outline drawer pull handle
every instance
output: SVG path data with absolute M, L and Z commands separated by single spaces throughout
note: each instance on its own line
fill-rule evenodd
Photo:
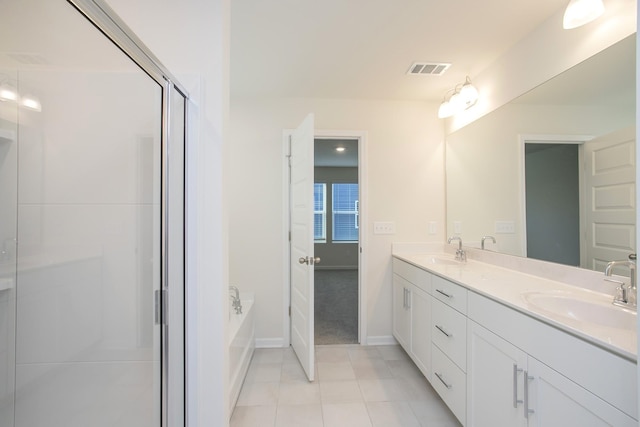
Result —
M 447 389 L 451 389 L 452 387 L 452 385 L 447 383 L 442 377 L 442 374 L 440 374 L 436 372 L 434 372 L 434 373 L 437 377 Z
M 517 364 L 513 364 L 513 407 L 517 409 L 518 404 L 523 403 L 523 400 L 519 400 L 517 397 L 518 374 L 518 373 L 523 372 L 523 369 L 518 368 Z
M 524 416 L 528 419 L 530 414 L 532 414 L 535 412 L 534 410 L 529 408 L 529 382 L 535 378 L 533 376 L 529 376 L 527 371 L 524 371 Z
M 448 298 L 453 298 L 453 295 L 448 294 L 445 292 L 441 290 L 436 288 L 436 291 L 442 295 Z
M 453 335 L 446 332 L 441 326 L 437 325 L 434 326 L 440 331 L 440 332 L 446 336 L 446 337 L 451 338 Z

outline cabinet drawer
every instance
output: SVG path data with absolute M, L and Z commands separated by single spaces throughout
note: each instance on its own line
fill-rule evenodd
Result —
M 466 405 L 466 374 L 461 370 L 436 346 L 432 344 L 432 379 L 431 384 L 443 400 L 463 425 L 465 425 Z
M 432 278 L 432 290 L 431 294 L 436 298 L 464 314 L 467 312 L 467 289 L 461 286 L 434 275 Z
M 432 341 L 461 369 L 466 373 L 466 316 L 439 301 L 434 299 L 432 302 Z
M 397 274 L 429 294 L 431 293 L 431 281 L 432 275 L 428 272 L 401 260 L 393 257 L 393 272 Z

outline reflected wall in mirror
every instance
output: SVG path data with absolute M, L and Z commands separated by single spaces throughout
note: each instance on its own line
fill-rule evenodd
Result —
M 625 259 L 630 252 L 635 252 L 635 43 L 637 35 L 633 34 L 484 117 L 447 136 L 446 155 L 447 195 L 447 236 L 460 235 L 468 246 L 479 247 L 482 236 L 495 235 L 496 243 L 486 240 L 486 249 L 513 255 L 530 257 L 603 271 L 605 262 L 615 259 Z M 547 179 L 542 185 L 538 201 L 527 204 L 525 169 L 525 151 L 538 153 L 545 150 L 524 148 L 537 143 L 578 145 L 578 214 L 571 224 L 567 223 L 567 209 L 547 196 L 559 183 L 562 178 Z M 549 233 L 545 225 L 551 222 L 551 218 L 536 220 L 527 217 L 527 211 L 537 211 L 544 207 L 547 215 L 555 216 L 565 227 L 579 229 L 579 255 L 567 257 L 551 255 L 555 252 L 563 254 L 570 245 L 559 237 L 560 233 Z M 534 234 L 547 236 L 539 255 L 526 248 Z M 608 177 L 615 175 L 619 182 L 603 184 L 593 177 L 592 166 Z M 538 163 L 541 170 L 556 171 L 555 160 L 547 159 Z M 617 213 L 617 219 L 602 216 Z M 597 206 L 595 212 L 587 206 Z

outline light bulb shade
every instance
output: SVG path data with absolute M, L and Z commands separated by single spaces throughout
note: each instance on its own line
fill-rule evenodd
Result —
M 438 118 L 446 118 L 451 116 L 454 114 L 454 110 L 453 106 L 450 101 L 444 100 L 446 101 L 443 101 L 439 108 L 438 113 Z
M 0 101 L 17 101 L 18 97 L 18 93 L 17 92 L 13 87 L 7 84 L 3 84 L 1 85 L 0 86 Z
M 470 82 L 466 82 L 462 87 L 458 95 L 459 101 L 458 101 L 461 109 L 465 109 L 469 108 L 474 105 L 477 101 L 479 95 L 477 89 Z
M 571 0 L 565 11 L 563 19 L 563 29 L 571 29 L 579 27 L 588 23 L 594 20 L 603 14 L 605 9 L 602 0 Z

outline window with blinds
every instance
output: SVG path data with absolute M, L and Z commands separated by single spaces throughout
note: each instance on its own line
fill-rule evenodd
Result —
M 332 240 L 340 242 L 357 242 L 358 238 L 359 218 L 358 214 L 359 208 L 359 201 L 358 184 L 350 183 L 332 183 Z
M 314 183 L 314 241 L 326 241 L 326 183 Z

